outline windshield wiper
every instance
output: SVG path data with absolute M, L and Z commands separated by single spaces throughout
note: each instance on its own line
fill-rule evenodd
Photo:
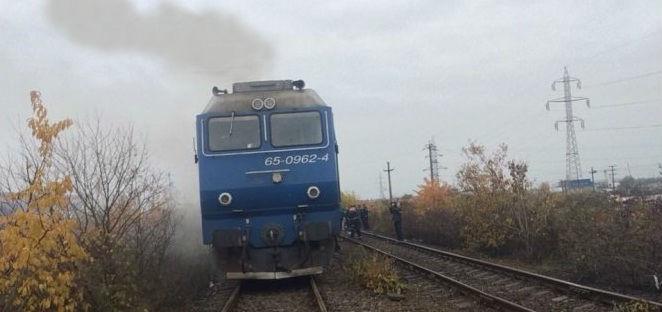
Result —
M 233 110 L 232 115 L 232 116 L 229 132 L 229 136 L 233 135 L 232 134 L 233 128 L 233 124 L 235 117 L 235 113 Z

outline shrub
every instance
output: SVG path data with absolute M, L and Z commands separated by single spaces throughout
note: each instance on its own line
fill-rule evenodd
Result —
M 607 196 L 596 193 L 574 193 L 560 196 L 555 226 L 559 234 L 558 255 L 568 263 L 571 271 L 578 279 L 603 283 L 614 283 L 628 286 L 645 287 L 651 284 L 653 273 L 662 271 L 662 255 L 657 252 L 662 246 L 662 213 L 655 205 L 641 204 L 633 206 L 622 206 L 610 200 Z
M 358 255 L 354 254 L 350 260 L 349 267 L 350 272 L 356 282 L 378 294 L 401 295 L 406 288 L 405 284 L 401 281 L 397 273 L 394 268 L 392 260 L 376 255 L 370 255 L 362 254 Z

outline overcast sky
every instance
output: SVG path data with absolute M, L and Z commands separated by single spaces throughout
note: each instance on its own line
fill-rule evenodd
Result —
M 561 77 L 564 66 L 583 82 L 583 90 L 573 89 L 573 95 L 591 97 L 592 109 L 577 104 L 575 113 L 586 120 L 586 129 L 576 131 L 585 178 L 591 166 L 601 171 L 616 163 L 619 178 L 630 172 L 635 177 L 655 176 L 662 153 L 662 1 L 500 1 L 348 1 L 160 1 L 98 0 L 22 1 L 0 0 L 0 150 L 14 147 L 15 130 L 30 115 L 29 90 L 40 89 L 53 117 L 85 118 L 101 114 L 109 125 L 132 124 L 146 138 L 157 165 L 173 173 L 177 185 L 188 200 L 197 200 L 197 169 L 192 160 L 194 117 L 207 104 L 213 84 L 228 89 L 233 81 L 269 79 L 303 79 L 334 108 L 337 135 L 341 149 L 341 185 L 365 197 L 379 196 L 378 175 L 389 159 L 394 167 L 393 184 L 395 195 L 412 192 L 427 173 L 424 146 L 432 136 L 443 153 L 441 179 L 452 182 L 463 160 L 460 149 L 471 140 L 493 147 L 502 142 L 509 144 L 511 157 L 528 161 L 534 182 L 557 181 L 565 176 L 565 132 L 554 130 L 554 121 L 565 117 L 560 105 L 546 112 L 545 100 L 562 96 L 562 90 L 551 91 L 550 82 Z

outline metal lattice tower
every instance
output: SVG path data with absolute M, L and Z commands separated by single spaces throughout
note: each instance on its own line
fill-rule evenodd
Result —
M 429 151 L 426 157 L 429 161 L 429 167 L 423 170 L 425 171 L 429 171 L 430 175 L 430 180 L 431 182 L 435 181 L 439 182 L 439 166 L 438 157 L 440 156 L 438 153 L 437 147 L 434 141 L 434 137 L 425 146 L 425 150 Z
M 583 119 L 578 117 L 573 114 L 572 102 L 577 101 L 586 101 L 587 108 L 591 106 L 588 98 L 582 97 L 573 97 L 571 93 L 571 82 L 576 82 L 577 89 L 581 89 L 581 81 L 577 78 L 569 76 L 566 66 L 564 72 L 563 78 L 556 80 L 552 83 L 552 90 L 556 90 L 556 83 L 562 83 L 564 87 L 564 96 L 556 99 L 548 100 L 546 106 L 547 110 L 550 110 L 550 103 L 565 103 L 566 119 L 555 121 L 555 127 L 558 132 L 558 124 L 562 122 L 566 124 L 566 180 L 576 180 L 582 178 L 582 173 L 578 147 L 574 124 L 576 122 L 580 122 L 582 128 L 584 128 L 585 123 Z

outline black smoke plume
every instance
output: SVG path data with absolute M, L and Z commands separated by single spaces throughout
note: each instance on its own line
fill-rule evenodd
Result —
M 186 72 L 198 72 L 229 77 L 256 77 L 271 65 L 273 53 L 271 46 L 257 33 L 232 16 L 216 11 L 197 13 L 164 2 L 154 10 L 139 12 L 128 0 L 52 0 L 47 3 L 47 15 L 56 28 L 62 31 L 70 39 L 77 43 L 108 52 L 119 51 L 136 51 L 159 57 L 174 68 Z

